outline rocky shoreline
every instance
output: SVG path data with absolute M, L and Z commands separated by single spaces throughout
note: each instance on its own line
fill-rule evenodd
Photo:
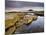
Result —
M 11 33 L 14 33 L 14 31 L 16 31 L 18 28 L 20 28 L 23 24 L 28 25 L 31 24 L 33 22 L 33 20 L 37 19 L 37 16 L 34 15 L 26 15 L 25 13 L 14 13 L 13 15 L 9 16 L 6 17 L 7 19 L 5 20 L 5 29 L 6 31 L 5 30 L 6 34 L 11 34 Z M 10 19 L 8 19 L 9 17 L 13 17 L 12 19 L 10 18 Z M 10 15 L 9 13 L 8 15 Z M 8 17 L 8 18 L 7 17 Z M 20 30 L 21 30 L 21 29 Z

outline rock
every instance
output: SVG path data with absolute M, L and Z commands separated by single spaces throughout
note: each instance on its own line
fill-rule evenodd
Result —
M 11 35 L 9 34 L 15 33 L 13 32 L 17 30 L 16 29 L 14 25 L 13 27 L 9 28 L 5 33 L 5 35 Z
M 8 17 L 11 17 L 12 16 L 13 18 L 5 20 L 5 29 L 7 29 L 6 33 L 8 34 L 8 33 L 13 33 L 14 31 L 16 32 L 15 30 L 19 29 L 19 28 L 21 28 L 21 26 L 23 26 L 23 25 L 28 25 L 28 24 L 31 24 L 37 18 L 37 16 L 33 16 L 33 15 L 27 15 L 25 13 L 14 13 L 14 14 Z M 22 29 L 21 30 L 22 30 Z

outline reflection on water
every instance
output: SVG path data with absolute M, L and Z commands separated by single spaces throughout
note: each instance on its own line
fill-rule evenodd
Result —
M 32 25 L 37 27 L 37 26 L 43 27 L 43 24 L 44 24 L 44 17 L 43 16 L 38 16 L 38 19 L 36 21 L 32 22 Z M 38 25 L 36 26 L 36 25 Z
M 31 25 L 29 25 L 28 29 L 31 29 L 32 32 L 42 31 L 43 31 L 44 27 L 44 17 L 42 16 L 38 16 L 38 18 L 35 22 L 34 20 Z M 36 31 L 34 31 L 34 30 L 35 30 Z
M 23 31 L 19 31 L 16 33 L 27 33 L 38 32 L 43 32 L 44 30 L 44 16 L 38 16 L 37 20 L 32 22 L 32 24 L 28 25 L 30 26 L 24 25 L 23 28 L 24 28 Z

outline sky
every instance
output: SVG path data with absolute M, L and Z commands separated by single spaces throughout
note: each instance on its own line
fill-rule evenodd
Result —
M 9 0 L 5 0 L 5 7 L 7 10 L 5 11 L 10 10 L 10 11 L 15 10 L 23 10 L 32 9 L 36 9 L 34 10 L 38 9 L 41 10 L 42 9 L 43 11 L 44 5 L 43 1 L 42 3 L 40 2 L 33 2 L 21 1 Z
M 7 7 L 16 8 L 27 7 L 32 7 L 30 6 L 37 7 L 43 7 L 44 5 L 44 3 L 36 2 L 30 2 L 18 1 L 10 1 L 6 0 L 5 5 L 7 9 Z

